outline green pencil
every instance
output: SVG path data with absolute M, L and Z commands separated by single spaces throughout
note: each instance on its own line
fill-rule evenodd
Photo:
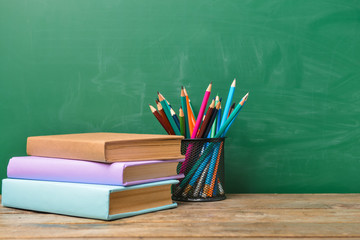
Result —
M 217 138 L 221 137 L 222 135 L 225 131 L 227 127 L 237 115 L 238 111 L 239 113 L 242 107 L 246 101 L 248 97 L 249 93 L 247 93 L 241 100 L 239 103 L 235 108 L 227 119 L 220 128 L 219 130 L 214 137 Z
M 159 100 L 167 117 L 170 124 L 176 135 L 181 135 L 180 131 L 175 122 L 170 112 L 170 108 L 167 102 L 164 97 L 163 97 L 161 93 L 158 93 Z
M 188 114 L 189 114 L 187 110 L 186 96 L 185 95 L 184 89 L 182 86 L 181 91 L 181 103 L 184 114 L 185 128 L 185 136 L 186 138 L 190 138 L 190 132 L 189 123 L 189 119 Z
M 179 113 L 180 129 L 181 135 L 185 137 L 186 135 L 185 131 L 186 129 L 185 124 L 185 120 L 184 113 L 181 107 L 180 106 Z

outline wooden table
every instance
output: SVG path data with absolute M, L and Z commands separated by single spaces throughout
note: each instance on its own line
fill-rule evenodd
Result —
M 122 237 L 128 239 L 176 239 L 181 238 L 186 239 L 207 238 L 246 238 L 250 239 L 279 238 L 283 239 L 302 238 L 313 239 L 360 238 L 360 194 L 306 194 L 302 195 L 296 194 L 228 194 L 226 200 L 217 202 L 199 203 L 179 203 L 178 208 L 112 221 L 104 221 L 42 213 L 0 207 L 0 239 L 23 239 L 27 238 L 40 239 L 66 239 L 70 238 L 83 239 L 87 238 L 98 239 Z

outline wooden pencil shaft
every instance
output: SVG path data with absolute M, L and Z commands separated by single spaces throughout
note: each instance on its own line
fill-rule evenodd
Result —
M 195 115 L 191 102 L 190 97 L 189 97 L 185 87 L 183 89 L 187 100 L 187 104 L 189 105 L 188 107 L 189 109 L 188 110 L 190 116 L 191 114 L 192 122 L 193 120 L 195 125 Z
M 187 112 L 186 98 L 185 96 L 181 96 L 181 103 L 184 114 L 185 130 L 185 137 L 188 138 L 190 137 L 189 120 L 188 111 Z
M 207 196 L 211 197 L 213 192 L 214 187 L 217 174 L 219 165 L 220 163 L 222 153 L 223 145 L 223 141 L 220 145 L 220 148 L 216 159 L 213 173 L 210 185 L 210 188 L 208 192 L 207 191 Z
M 237 114 L 241 109 L 247 98 L 248 93 L 240 102 L 235 108 L 232 113 L 231 113 L 229 117 L 220 128 L 216 135 L 215 134 L 215 138 L 221 137 L 225 131 L 227 127 L 237 115 Z
M 228 131 L 236 118 L 239 114 L 240 111 L 245 104 L 247 100 L 248 94 L 250 93 L 247 93 L 242 99 L 239 104 L 241 105 L 240 109 L 239 110 L 236 114 L 235 116 L 228 125 L 225 130 L 223 134 L 222 133 L 223 138 Z
M 216 130 L 216 134 L 214 135 L 216 135 L 220 128 L 221 122 L 221 113 L 222 111 L 221 106 L 218 112 L 217 121 Z
M 185 138 L 190 138 L 190 130 L 189 119 L 189 115 L 187 107 L 187 103 L 186 96 L 184 90 L 184 89 L 182 86 L 181 93 L 181 103 L 182 109 L 184 113 L 185 129 Z
M 180 108 L 179 113 L 180 129 L 181 135 L 186 136 L 186 131 L 185 133 L 186 129 L 185 122 L 184 111 L 183 113 L 182 108 Z
M 197 136 L 197 138 L 202 138 L 207 135 L 203 134 L 208 126 L 209 121 L 212 116 L 212 114 L 214 110 L 214 105 L 213 107 L 214 99 L 212 103 L 209 107 L 206 114 L 203 122 L 200 128 L 200 130 Z
M 215 119 L 212 125 L 211 129 L 211 133 L 210 137 L 213 138 L 215 136 L 216 130 L 217 115 L 216 114 Z M 219 102 L 219 96 L 217 95 L 215 99 L 215 105 L 218 106 Z
M 217 143 L 216 146 L 215 150 L 213 151 L 212 158 L 211 158 L 209 170 L 207 174 L 205 183 L 210 186 L 211 180 L 213 175 L 214 169 L 218 155 L 219 155 L 220 149 L 219 143 Z
M 224 124 L 227 118 L 228 114 L 232 101 L 233 95 L 235 90 L 235 86 L 236 80 L 234 79 L 231 86 L 230 87 L 227 99 L 225 105 L 225 107 L 223 111 L 223 114 L 220 127 Z
M 159 113 L 162 118 L 163 119 L 166 126 L 169 131 L 170 131 L 171 135 L 175 135 L 175 133 L 171 126 L 169 121 L 164 111 L 160 102 L 159 101 L 157 105 Z
M 189 183 L 189 185 L 194 186 L 195 182 L 198 180 L 199 176 L 200 176 L 211 159 L 212 155 L 211 154 L 207 156 L 207 157 L 201 164 L 192 177 Z
M 175 123 L 179 130 L 180 130 L 180 122 L 176 114 L 175 115 L 175 111 L 171 108 L 170 107 L 170 112 L 172 116 L 173 120 L 174 118 Z
M 218 109 L 214 109 L 208 124 L 203 136 L 207 136 L 209 133 L 212 127 L 217 115 Z
M 170 134 L 172 133 L 167 128 L 164 121 L 160 115 L 157 111 L 153 106 L 149 105 L 151 110 L 153 114 L 156 118 L 158 121 L 169 135 Z
M 227 118 L 228 118 L 234 109 L 235 107 L 235 103 L 233 103 L 230 108 L 229 111 Z
M 208 146 L 206 147 L 204 151 L 196 162 L 192 167 L 188 173 L 185 176 L 181 182 L 179 186 L 180 188 L 184 187 L 184 186 L 194 173 L 202 162 L 205 160 L 208 155 L 208 154 L 212 154 L 212 152 L 216 146 L 215 142 L 210 142 Z M 191 146 L 190 144 L 189 147 Z
M 203 186 L 205 179 L 206 174 L 209 168 L 210 164 L 208 163 L 205 168 L 201 174 L 201 175 L 197 184 L 196 185 L 193 195 L 194 197 L 198 197 L 201 189 Z
M 163 95 L 159 95 L 159 99 L 165 113 L 172 128 L 176 135 L 181 135 L 180 131 L 177 126 L 172 116 L 171 117 L 170 108 L 168 105 L 166 101 L 162 96 Z
M 201 106 L 199 112 L 194 128 L 191 138 L 195 138 L 197 136 L 197 132 L 200 126 L 205 109 L 211 92 L 212 83 L 211 82 L 205 92 Z
M 190 103 L 190 99 L 186 91 L 185 87 L 183 87 L 183 89 L 186 99 L 187 110 L 188 116 L 189 132 L 189 139 L 192 135 L 194 126 L 195 126 L 195 121 L 194 112 L 192 107 Z

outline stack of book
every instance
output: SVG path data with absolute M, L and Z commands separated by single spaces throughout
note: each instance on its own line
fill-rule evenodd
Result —
M 2 202 L 3 206 L 53 213 L 106 220 L 110 220 L 176 207 L 171 198 L 171 185 L 176 184 L 183 174 L 177 174 L 176 170 L 178 163 L 184 160 L 180 152 L 182 136 L 141 134 L 103 133 L 84 133 L 76 134 L 28 137 L 27 142 L 27 152 L 29 156 L 10 158 L 7 171 L 8 178 L 3 180 L 2 189 Z

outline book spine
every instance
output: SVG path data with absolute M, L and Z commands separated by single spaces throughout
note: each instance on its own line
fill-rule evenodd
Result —
M 109 217 L 108 211 L 109 207 L 109 190 L 94 187 L 90 185 L 84 188 L 84 184 L 65 183 L 26 180 L 12 179 L 4 179 L 2 182 L 2 202 L 3 206 L 46 212 L 68 215 L 74 216 L 91 218 L 107 220 Z

